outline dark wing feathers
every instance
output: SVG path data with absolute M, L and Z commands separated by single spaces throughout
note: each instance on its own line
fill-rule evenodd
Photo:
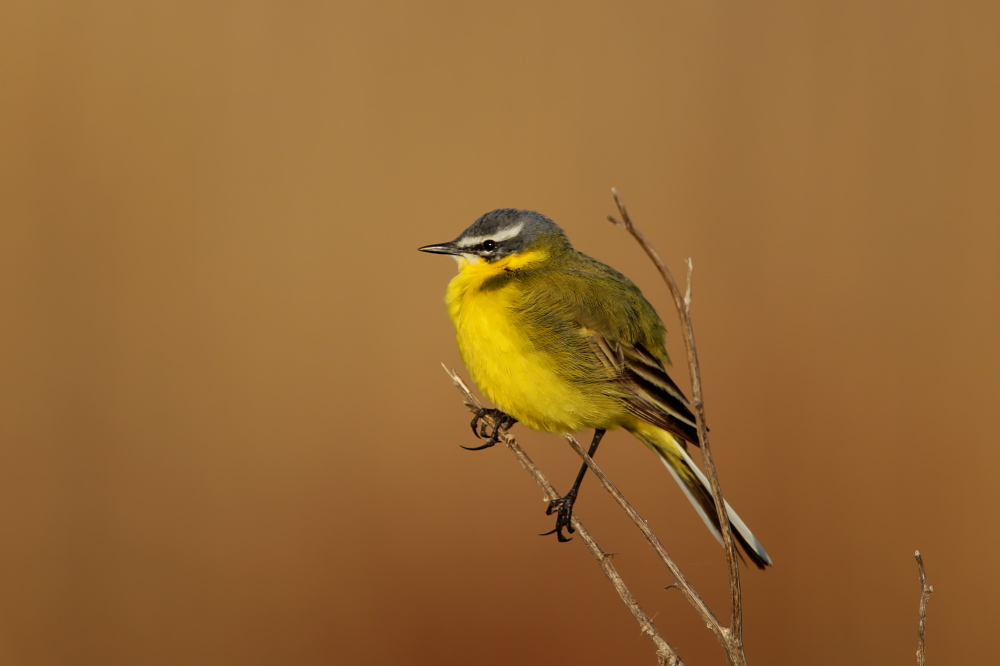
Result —
M 661 362 L 646 351 L 640 343 L 623 350 L 629 368 L 638 375 L 656 384 L 686 407 L 688 401 L 681 391 L 666 372 Z
M 624 405 L 629 412 L 650 423 L 666 430 L 689 442 L 699 445 L 696 421 L 685 396 L 668 375 L 660 362 L 649 354 L 641 345 L 629 346 L 614 345 L 595 331 L 591 335 L 598 355 L 606 366 L 616 368 L 619 378 L 617 382 L 625 388 Z

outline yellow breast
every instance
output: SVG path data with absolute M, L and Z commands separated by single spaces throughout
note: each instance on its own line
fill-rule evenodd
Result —
M 534 429 L 562 433 L 597 427 L 614 428 L 620 411 L 617 401 L 585 391 L 560 375 L 555 358 L 532 342 L 540 334 L 528 335 L 525 322 L 517 316 L 514 307 L 522 298 L 519 283 L 512 281 L 499 288 L 482 290 L 483 282 L 507 269 L 513 269 L 539 257 L 517 255 L 517 266 L 506 260 L 491 263 L 462 261 L 460 273 L 449 284 L 446 299 L 450 316 L 455 326 L 460 353 L 478 387 L 498 408 Z

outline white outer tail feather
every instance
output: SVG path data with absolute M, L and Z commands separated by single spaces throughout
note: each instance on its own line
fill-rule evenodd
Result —
M 721 532 L 716 527 L 713 520 L 706 514 L 705 510 L 686 484 L 664 455 L 657 450 L 659 457 L 698 513 L 720 544 L 724 544 Z M 725 504 L 729 520 L 732 526 L 768 565 L 773 563 L 763 547 L 747 526 L 726 501 Z M 711 486 L 707 478 L 682 446 L 676 445 L 675 450 L 696 475 L 700 483 L 711 493 Z

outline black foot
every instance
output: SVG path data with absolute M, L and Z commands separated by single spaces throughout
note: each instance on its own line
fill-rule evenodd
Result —
M 483 445 L 476 447 L 469 447 L 461 446 L 461 448 L 472 451 L 482 450 L 494 446 L 499 440 L 499 435 L 501 430 L 505 431 L 515 424 L 517 420 L 498 409 L 481 408 L 472 420 L 470 424 L 474 435 L 478 438 L 488 437 L 487 441 Z M 489 432 L 489 424 L 480 422 L 487 416 L 493 417 L 493 425 L 492 432 Z
M 572 511 L 577 495 L 576 489 L 573 489 L 563 497 L 551 500 L 546 510 L 546 515 L 551 515 L 556 512 L 557 518 L 555 528 L 547 533 L 542 534 L 543 536 L 555 533 L 559 542 L 567 542 L 572 539 L 562 533 L 564 529 L 571 534 L 575 532 L 575 528 L 572 525 Z

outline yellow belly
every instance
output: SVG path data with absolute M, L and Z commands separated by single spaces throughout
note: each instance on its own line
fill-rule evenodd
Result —
M 497 407 L 531 428 L 543 431 L 561 433 L 573 432 L 586 428 L 615 428 L 624 414 L 619 401 L 590 386 L 588 391 L 560 375 L 557 359 L 537 346 L 524 331 L 524 323 L 514 316 L 511 306 L 518 296 L 514 285 L 487 291 L 478 289 L 482 281 L 464 271 L 449 284 L 447 299 L 449 312 L 456 329 L 458 345 L 463 359 L 478 387 Z

